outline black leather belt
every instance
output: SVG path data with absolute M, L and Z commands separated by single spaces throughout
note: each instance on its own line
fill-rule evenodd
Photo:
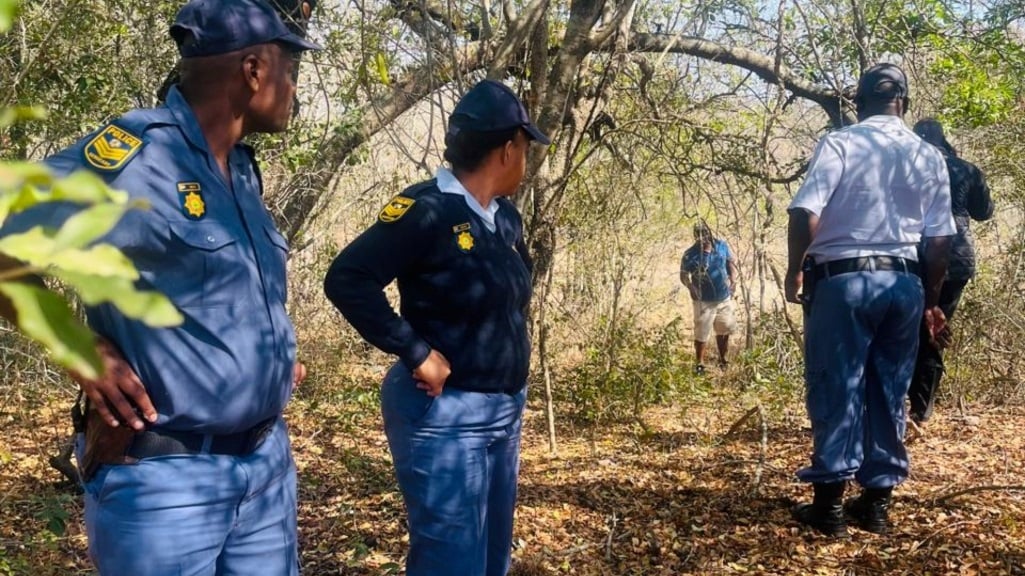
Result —
M 175 455 L 192 455 L 206 453 L 219 455 L 242 456 L 252 453 L 263 441 L 272 429 L 278 418 L 271 418 L 260 423 L 247 430 L 231 434 L 217 435 L 188 432 L 161 430 L 147 430 L 136 435 L 126 454 L 130 458 L 139 459 Z
M 919 262 L 899 257 L 876 255 L 830 261 L 816 265 L 814 269 L 817 277 L 823 279 L 842 274 L 865 271 L 890 271 L 919 274 Z

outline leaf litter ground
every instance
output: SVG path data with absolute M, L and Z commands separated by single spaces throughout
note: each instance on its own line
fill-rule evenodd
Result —
M 593 576 L 713 574 L 1000 574 L 1025 575 L 1025 410 L 972 405 L 966 418 L 945 407 L 923 430 L 908 432 L 913 477 L 897 490 L 892 515 L 897 529 L 887 537 L 853 530 L 851 540 L 835 541 L 809 533 L 790 520 L 788 506 L 811 495 L 807 486 L 796 482 L 792 473 L 806 462 L 811 439 L 799 405 L 763 417 L 754 412 L 728 435 L 750 406 L 737 404 L 735 391 L 726 390 L 686 406 L 653 410 L 645 415 L 644 423 L 584 427 L 561 423 L 557 456 L 549 454 L 542 408 L 536 393 L 526 419 L 514 556 L 513 576 L 571 574 Z M 361 575 L 400 574 L 406 543 L 402 505 L 392 474 L 373 384 L 367 382 L 337 394 L 300 393 L 288 412 L 300 479 L 300 534 L 304 575 Z M 0 453 L 0 574 L 62 575 L 91 573 L 81 521 L 81 498 L 45 463 L 65 430 L 66 399 L 26 410 L 9 401 L 0 415 L 5 441 Z M 943 498 L 970 487 L 980 491 Z

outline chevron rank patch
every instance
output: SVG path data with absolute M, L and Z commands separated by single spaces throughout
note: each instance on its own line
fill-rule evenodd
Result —
M 177 185 L 181 207 L 186 217 L 192 220 L 199 220 L 206 214 L 206 207 L 200 184 L 197 182 L 179 182 Z
M 386 223 L 390 223 L 399 220 L 410 208 L 415 203 L 414 199 L 399 195 L 392 198 L 379 214 L 379 221 Z
M 134 135 L 114 125 L 109 125 L 96 136 L 84 147 L 84 156 L 89 165 L 101 171 L 115 171 L 123 167 L 143 146 L 142 140 Z

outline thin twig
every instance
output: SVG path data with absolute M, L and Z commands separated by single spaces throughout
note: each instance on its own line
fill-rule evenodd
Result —
M 759 403 L 757 406 L 757 413 L 759 418 L 761 431 L 760 446 L 759 456 L 754 476 L 753 485 L 755 491 L 759 490 L 762 478 L 762 474 L 766 458 L 767 450 L 767 442 L 768 428 L 762 405 Z
M 1025 485 L 1012 485 L 1008 486 L 994 485 L 987 485 L 983 486 L 977 486 L 964 489 L 935 498 L 933 503 L 939 504 L 960 496 L 974 493 L 990 491 L 1025 491 Z
M 735 423 L 731 427 L 728 432 L 724 435 L 724 439 L 728 439 L 734 434 L 753 416 L 760 411 L 760 405 L 756 405 L 750 409 Z
M 617 523 L 617 516 L 613 511 L 608 522 L 609 528 L 605 544 L 605 557 L 606 561 L 611 561 L 611 551 L 615 528 Z
M 941 528 L 933 532 L 920 541 L 914 543 L 908 553 L 910 555 L 915 554 L 922 546 L 926 542 L 942 532 L 951 530 L 969 524 L 969 521 L 960 521 L 962 522 L 957 522 L 947 525 L 942 526 Z

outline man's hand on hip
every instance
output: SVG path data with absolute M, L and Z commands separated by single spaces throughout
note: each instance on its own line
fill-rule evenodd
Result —
M 71 377 L 78 383 L 102 419 L 111 427 L 117 427 L 124 423 L 138 431 L 145 430 L 145 424 L 140 416 L 150 423 L 157 421 L 157 413 L 143 385 L 134 371 L 117 348 L 105 338 L 97 337 L 97 349 L 105 369 L 97 380 L 89 380 L 76 373 L 71 373 Z

